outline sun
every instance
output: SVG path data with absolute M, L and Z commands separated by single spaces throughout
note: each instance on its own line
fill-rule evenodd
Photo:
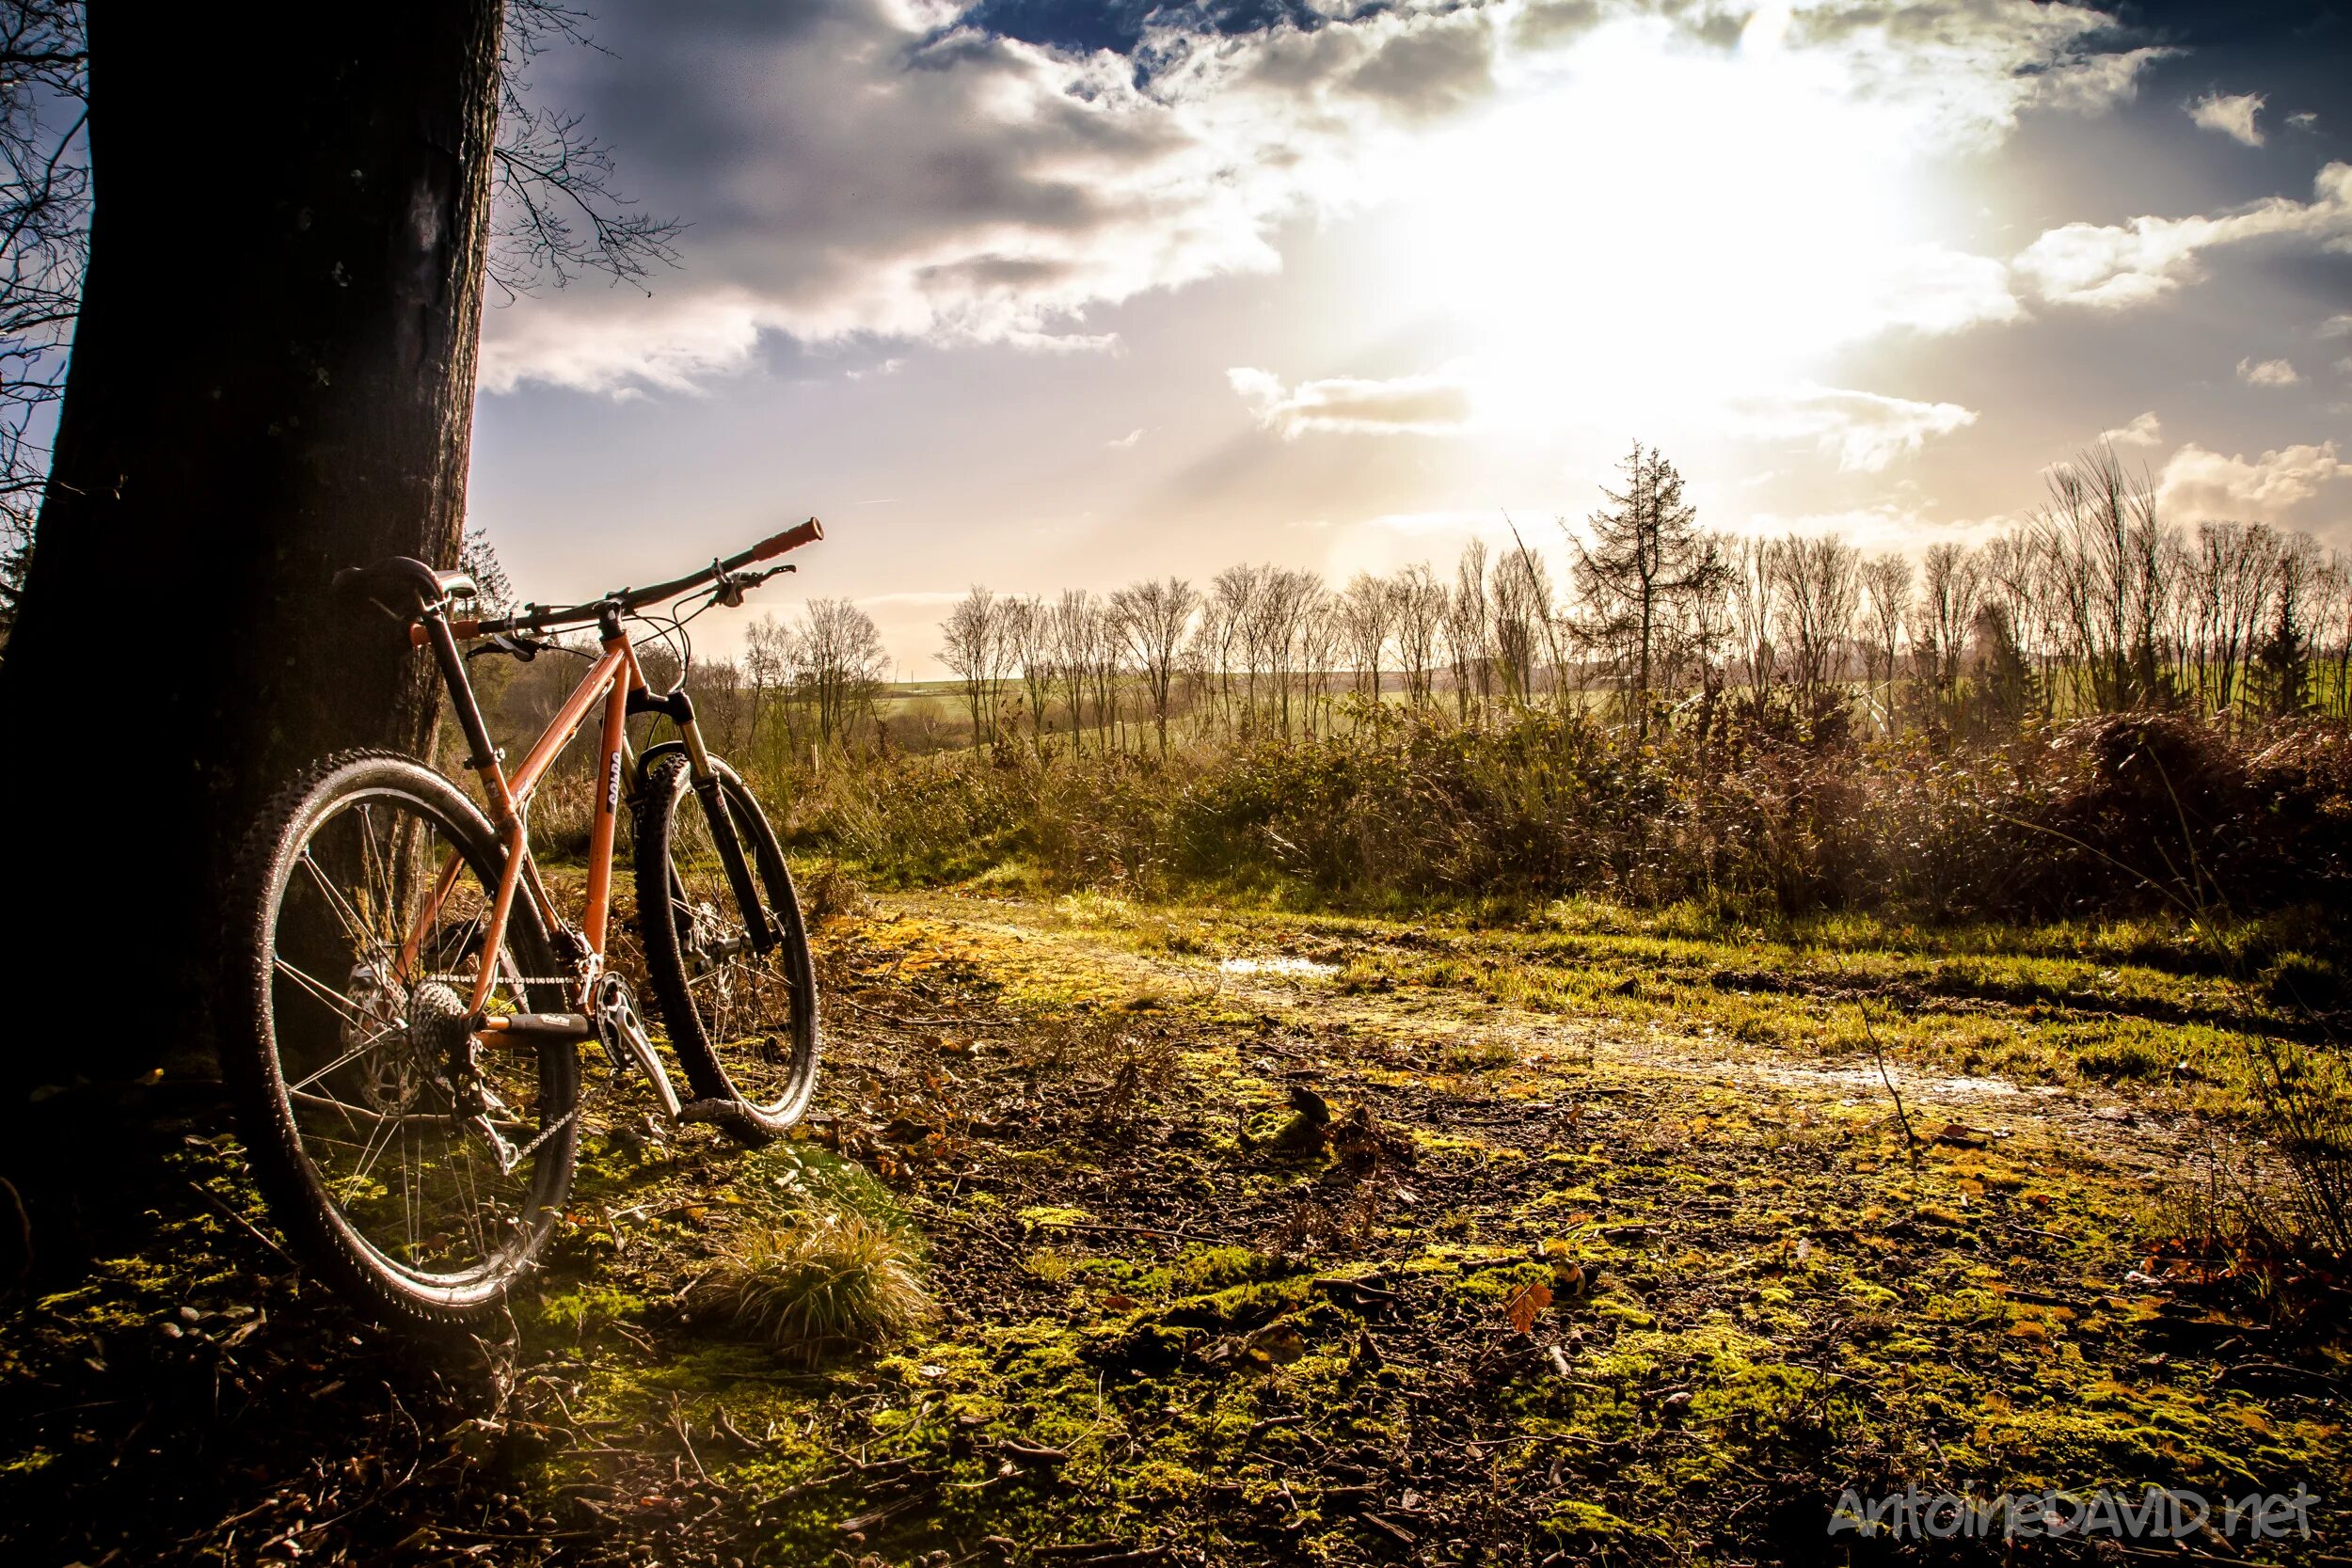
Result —
M 1448 321 L 1486 422 L 1507 425 L 1604 414 L 1618 424 L 1822 374 L 1838 351 L 1907 311 L 1906 278 L 1934 270 L 1935 250 L 1924 230 L 1931 171 L 1895 112 L 1853 91 L 1836 62 L 1781 49 L 1756 34 L 1733 52 L 1675 47 L 1659 28 L 1628 24 L 1590 40 L 1566 69 L 1528 70 L 1483 117 L 1424 145 L 1404 174 L 1392 285 L 1407 309 Z

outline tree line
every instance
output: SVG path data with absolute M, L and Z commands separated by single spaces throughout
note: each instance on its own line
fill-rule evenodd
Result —
M 2019 524 L 1979 544 L 1935 541 L 1918 553 L 1866 553 L 1836 533 L 1743 536 L 1702 529 L 1674 465 L 1638 443 L 1582 528 L 1558 519 L 1560 564 L 1513 529 L 1506 544 L 1472 539 L 1443 576 L 1425 562 L 1333 584 L 1313 571 L 1244 562 L 1199 582 L 1169 576 L 1110 590 L 1018 595 L 974 585 L 940 622 L 938 657 L 955 677 L 964 742 L 1077 751 L 1159 750 L 1203 738 L 1316 737 L 1401 709 L 1443 711 L 1461 722 L 1496 705 L 1593 705 L 1644 736 L 1661 723 L 1707 732 L 1728 718 L 1797 729 L 1812 736 L 1913 730 L 1991 737 L 2029 722 L 2144 707 L 2193 711 L 2233 721 L 2352 710 L 2352 562 L 2303 533 L 2218 517 L 2184 524 L 2161 518 L 2153 487 L 2104 447 L 2051 470 L 2045 499 Z M 881 719 L 890 668 L 876 624 L 850 600 L 818 599 L 792 620 L 755 622 L 742 657 L 696 664 L 692 689 L 739 748 L 768 761 L 922 739 Z
M 1050 597 L 971 590 L 942 623 L 939 656 L 960 683 L 974 746 L 1008 737 L 1106 748 L 1200 736 L 1312 736 L 1363 719 L 1374 701 L 1448 709 L 1464 721 L 1487 704 L 1599 704 L 1641 732 L 1657 722 L 1710 726 L 1729 712 L 1802 725 L 1982 732 L 2096 711 L 2173 706 L 2233 719 L 2345 711 L 2352 695 L 2352 565 L 2305 534 L 2218 517 L 2185 525 L 2161 518 L 2153 487 L 2103 447 L 2051 471 L 2046 499 L 2020 524 L 1979 544 L 1937 541 L 1919 553 L 1865 553 L 1836 533 L 1743 537 L 1703 530 L 1670 461 L 1637 444 L 1582 530 L 1562 521 L 1565 574 L 1514 530 L 1506 546 L 1473 539 L 1443 578 L 1424 563 L 1333 586 L 1312 572 L 1254 564 L 1231 567 L 1200 585 L 1174 577 L 1098 594 L 1076 588 Z

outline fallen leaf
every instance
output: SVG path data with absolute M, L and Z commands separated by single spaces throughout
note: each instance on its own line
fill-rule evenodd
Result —
M 1550 1287 L 1539 1281 L 1531 1281 L 1519 1289 L 1505 1305 L 1505 1315 L 1513 1329 L 1522 1335 L 1531 1335 L 1537 1317 L 1551 1305 L 1552 1293 Z
M 1279 1320 L 1254 1332 L 1244 1343 L 1244 1351 L 1248 1356 L 1275 1365 L 1288 1365 L 1303 1356 L 1307 1348 L 1304 1337 L 1295 1326 Z

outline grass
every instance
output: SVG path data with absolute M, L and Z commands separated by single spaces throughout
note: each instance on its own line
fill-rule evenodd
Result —
M 909 1338 L 935 1314 L 914 1250 L 903 1235 L 855 1211 L 827 1209 L 749 1224 L 729 1236 L 713 1262 L 685 1291 L 689 1314 L 706 1325 L 759 1342 L 791 1361 L 809 1365 L 841 1354 L 875 1352 Z
M 1113 941 L 1168 969 L 1172 985 L 1216 985 L 1227 958 L 1296 956 L 1334 965 L 1328 979 L 1301 979 L 1327 1008 L 1378 1017 L 1394 998 L 1453 997 L 1509 1008 L 1540 1033 L 1543 1018 L 1595 1018 L 1709 1046 L 1846 1060 L 1867 1054 L 1871 1033 L 1914 1066 L 1959 1075 L 1996 1073 L 2029 1085 L 2134 1081 L 2205 1114 L 2244 1113 L 2259 1078 L 2248 1037 L 2310 1029 L 2310 1014 L 2217 973 L 2209 946 L 2183 924 L 2157 920 L 1928 927 L 1852 913 L 1756 923 L 1718 919 L 1690 905 L 1643 912 L 1580 898 L 1549 905 L 1523 926 L 1495 928 L 1462 911 L 1407 923 L 1375 916 L 1196 904 L 1055 906 L 1059 924 Z M 1443 1047 L 1441 1063 L 1462 1072 L 1507 1069 L 1517 1043 L 1489 1035 Z M 2271 919 L 2224 929 L 2224 942 L 2278 954 L 2286 926 Z M 2274 963 L 2312 962 L 2290 947 Z
M 168 1541 L 298 1539 L 308 1559 L 451 1556 L 486 1544 L 515 1562 L 1003 1559 L 1016 1568 L 1162 1549 L 1173 1560 L 1355 1565 L 1392 1560 L 1818 1561 L 1843 1490 L 2183 1485 L 2233 1497 L 2345 1474 L 2343 1324 L 2288 1274 L 2209 1251 L 2208 1176 L 2252 1148 L 2262 1087 L 2231 1055 L 2281 1016 L 2161 921 L 1915 926 L 1852 913 L 1764 920 L 1700 902 L 1636 911 L 1588 899 L 1408 917 L 1104 895 L 1015 898 L 995 890 L 847 895 L 820 935 L 829 1041 L 818 1111 L 793 1138 L 761 1149 L 644 1131 L 644 1100 L 596 1071 L 585 1158 L 558 1251 L 518 1310 L 506 1413 L 474 1425 L 383 1377 L 333 1306 L 215 1209 L 195 1206 L 153 1259 L 118 1259 L 0 1338 L 0 1414 L 31 1413 L 0 1460 L 0 1547 L 32 1540 L 45 1499 L 71 1497 L 85 1535 L 35 1556 L 95 1561 L 147 1518 L 120 1497 L 181 1497 L 149 1511 Z M 1302 1085 L 1385 1134 L 1371 1156 L 1280 1139 Z M 364 1461 L 412 1451 L 411 1415 L 428 1431 L 476 1433 L 444 1497 Z M 138 1433 L 147 1387 L 198 1406 L 230 1390 L 195 1454 Z M 235 1215 L 267 1223 L 229 1158 L 190 1145 L 187 1169 Z M 2312 1544 L 2238 1544 L 2250 1561 L 2335 1553 L 2352 1517 L 2331 1501 Z M 1865 1006 L 1922 1139 L 1910 1148 L 1870 1058 Z M 2282 925 L 2230 936 L 2277 961 L 2301 949 Z M 265 1423 L 302 1462 L 260 1447 Z M 1233 971 L 1230 958 L 1310 959 Z

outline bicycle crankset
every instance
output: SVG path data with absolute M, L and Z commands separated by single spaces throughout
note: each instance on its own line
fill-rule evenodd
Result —
M 627 987 L 619 977 L 608 974 L 598 981 L 592 1016 L 598 1038 L 617 1064 L 625 1058 L 634 1061 L 645 1074 L 669 1118 L 677 1122 L 724 1123 L 746 1115 L 739 1102 L 723 1100 L 683 1101 L 656 1053 L 655 1047 Z

